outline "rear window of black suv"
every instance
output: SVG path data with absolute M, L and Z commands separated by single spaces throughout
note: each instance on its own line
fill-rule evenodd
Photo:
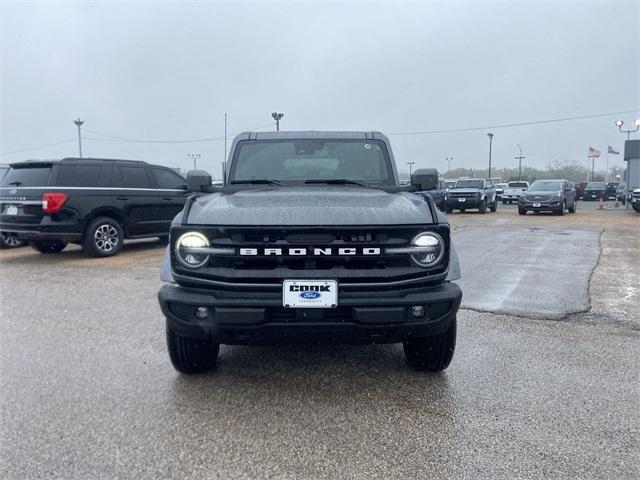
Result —
M 32 166 L 23 166 L 11 167 L 0 183 L 1 186 L 5 187 L 9 187 L 13 186 L 18 187 L 44 187 L 48 185 L 49 178 L 51 171 L 51 165 L 36 165 Z

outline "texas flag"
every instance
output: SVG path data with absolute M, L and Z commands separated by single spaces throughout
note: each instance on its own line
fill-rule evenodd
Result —
M 589 149 L 589 155 L 587 156 L 600 157 L 601 153 L 601 151 L 590 146 Z
M 617 152 L 613 147 L 609 146 L 608 147 L 608 154 L 618 155 L 620 154 L 618 150 Z

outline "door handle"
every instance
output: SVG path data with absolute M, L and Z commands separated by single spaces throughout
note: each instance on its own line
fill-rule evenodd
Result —
M 115 198 L 118 200 L 125 201 L 126 201 L 130 198 L 128 197 L 120 196 Z

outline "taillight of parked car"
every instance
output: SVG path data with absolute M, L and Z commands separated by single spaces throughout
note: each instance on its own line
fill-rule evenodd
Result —
M 68 197 L 65 193 L 57 192 L 53 192 L 49 193 L 44 193 L 42 197 L 42 207 L 43 213 L 48 214 L 53 214 L 58 213 L 61 209 L 64 203 L 67 201 Z

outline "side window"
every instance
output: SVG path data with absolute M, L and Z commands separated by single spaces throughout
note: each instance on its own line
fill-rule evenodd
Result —
M 175 189 L 186 190 L 186 181 L 180 176 L 174 172 L 166 169 L 160 168 L 153 168 L 152 170 L 158 186 L 161 189 Z
M 114 171 L 113 187 L 129 188 L 150 188 L 150 186 L 145 167 L 129 166 L 117 166 Z
M 57 186 L 72 187 L 98 187 L 102 170 L 102 165 L 66 165 L 62 164 L 59 169 L 57 181 Z

